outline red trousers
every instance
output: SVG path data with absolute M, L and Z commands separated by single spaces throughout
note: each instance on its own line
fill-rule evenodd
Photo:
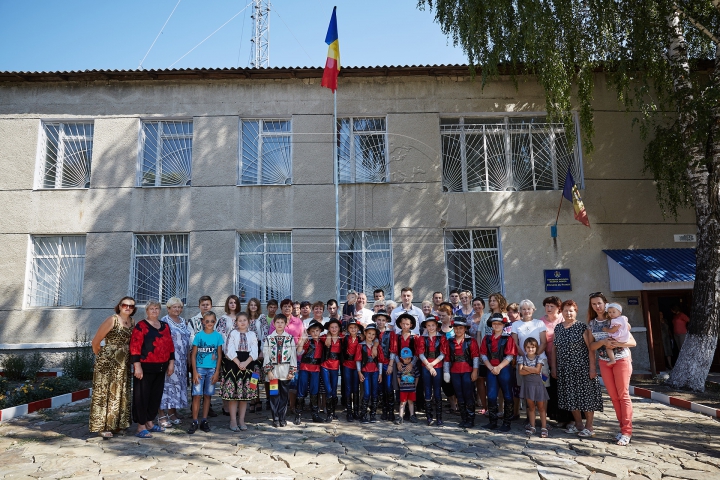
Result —
M 599 361 L 601 375 L 606 388 L 612 401 L 616 416 L 620 424 L 621 433 L 628 436 L 632 436 L 632 402 L 629 393 L 629 383 L 632 372 L 632 363 L 630 358 L 627 357 L 616 361 L 613 365 L 608 365 L 608 361 Z

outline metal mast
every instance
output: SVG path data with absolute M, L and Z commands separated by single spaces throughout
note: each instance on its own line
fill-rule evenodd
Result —
M 254 0 L 253 10 L 254 28 L 252 41 L 254 50 L 253 60 L 250 65 L 254 68 L 269 68 L 269 44 L 270 4 L 269 0 Z

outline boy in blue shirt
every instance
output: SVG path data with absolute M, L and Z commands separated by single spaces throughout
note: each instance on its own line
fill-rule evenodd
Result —
M 201 397 L 204 397 L 203 416 L 198 428 L 206 432 L 211 431 L 207 420 L 211 399 L 215 389 L 215 384 L 218 380 L 220 372 L 222 356 L 222 348 L 224 341 L 222 335 L 215 330 L 216 317 L 215 313 L 208 311 L 203 314 L 202 319 L 203 329 L 194 336 L 191 357 L 191 362 L 193 378 L 192 395 L 192 407 L 193 421 L 187 433 L 194 434 L 198 427 L 198 418 Z

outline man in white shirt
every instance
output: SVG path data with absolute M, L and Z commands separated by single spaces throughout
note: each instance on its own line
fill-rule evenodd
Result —
M 437 316 L 438 314 L 438 310 L 437 310 L 440 304 L 442 304 L 444 300 L 444 296 L 442 292 L 438 291 L 434 292 L 433 291 L 432 300 L 432 311 L 433 315 Z
M 413 316 L 416 320 L 415 328 L 411 332 L 415 335 L 420 335 L 419 327 L 421 323 L 426 319 L 420 308 L 412 304 L 413 296 L 413 289 L 410 287 L 404 287 L 401 291 L 401 296 L 402 304 L 394 309 L 391 314 L 392 321 L 395 328 L 396 333 L 400 333 L 402 330 L 395 325 L 396 320 L 399 315 L 406 312 Z
M 355 308 L 355 318 L 357 322 L 361 324 L 363 328 L 373 322 L 372 317 L 374 313 L 371 309 L 364 308 L 367 303 L 367 296 L 363 293 L 359 293 L 356 301 Z

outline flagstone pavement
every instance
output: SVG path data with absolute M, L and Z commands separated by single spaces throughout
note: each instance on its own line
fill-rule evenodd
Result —
M 635 434 L 629 447 L 618 447 L 611 440 L 618 428 L 609 400 L 605 395 L 605 412 L 596 416 L 596 436 L 588 441 L 553 428 L 548 439 L 525 436 L 521 421 L 514 422 L 510 434 L 493 433 L 477 427 L 464 432 L 456 427 L 458 416 L 446 415 L 446 428 L 407 423 L 398 426 L 385 422 L 363 425 L 342 420 L 328 424 L 305 424 L 276 429 L 268 422 L 268 412 L 248 414 L 249 431 L 233 433 L 227 428 L 227 417 L 210 418 L 211 432 L 185 433 L 189 421 L 151 439 L 139 439 L 130 433 L 106 441 L 87 432 L 89 401 L 83 401 L 57 410 L 38 413 L 0 424 L 0 478 L 24 478 L 185 479 L 333 479 L 437 478 L 447 480 L 466 478 L 501 479 L 594 479 L 626 478 L 633 480 L 681 479 L 720 480 L 720 422 L 712 418 L 633 396 Z M 485 423 L 485 417 L 478 416 L 479 423 Z M 214 407 L 219 411 L 219 399 Z

